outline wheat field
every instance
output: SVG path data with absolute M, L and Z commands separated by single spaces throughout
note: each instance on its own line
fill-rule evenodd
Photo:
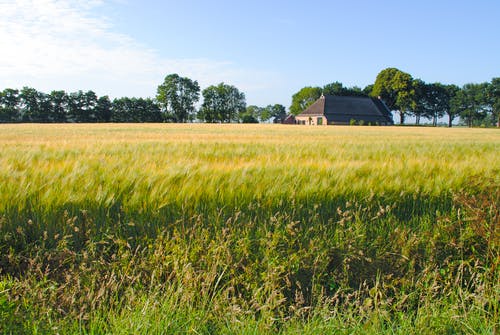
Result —
M 499 258 L 500 132 L 496 129 L 454 129 L 415 127 L 320 127 L 273 125 L 139 124 L 75 124 L 53 125 L 0 125 L 0 331 L 4 333 L 218 333 L 251 334 L 342 333 L 495 333 L 499 326 Z

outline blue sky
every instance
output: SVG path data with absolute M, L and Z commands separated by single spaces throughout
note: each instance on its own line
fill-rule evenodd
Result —
M 68 91 L 92 89 L 100 95 L 154 97 L 157 87 L 168 73 L 176 73 L 198 80 L 202 88 L 222 82 L 234 85 L 246 94 L 248 104 L 264 105 L 278 103 L 289 106 L 292 94 L 305 86 L 323 85 L 335 81 L 362 87 L 374 82 L 377 73 L 388 67 L 396 67 L 427 82 L 437 81 L 462 85 L 468 82 L 482 82 L 500 76 L 500 0 L 459 1 L 438 0 L 406 1 L 272 1 L 212 1 L 190 0 L 181 1 L 81 0 L 0 1 L 0 88 L 30 86 L 48 92 L 53 89 L 64 89 Z

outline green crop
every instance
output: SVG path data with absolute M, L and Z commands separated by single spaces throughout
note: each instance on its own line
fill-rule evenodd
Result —
M 387 127 L 323 127 L 264 125 L 147 124 L 0 125 L 0 333 L 153 333 L 316 334 L 415 333 L 495 333 L 499 329 L 500 135 L 497 129 L 462 129 Z

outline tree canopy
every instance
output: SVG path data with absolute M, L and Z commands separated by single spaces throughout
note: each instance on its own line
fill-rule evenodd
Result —
M 296 115 L 302 112 L 321 96 L 323 90 L 319 87 L 312 87 L 308 86 L 303 88 L 296 93 L 292 97 L 292 103 L 289 109 L 291 114 Z
M 470 127 L 477 125 L 477 121 L 485 120 L 487 115 L 493 107 L 490 105 L 491 101 L 488 101 L 488 83 L 482 83 L 478 84 L 474 83 L 468 83 L 463 86 L 461 90 L 459 90 L 453 99 L 452 104 L 454 110 L 466 123 Z
M 500 76 L 492 79 L 487 92 L 487 98 L 488 102 L 491 106 L 491 113 L 492 123 L 496 123 L 500 128 Z
M 368 96 L 368 94 L 366 93 L 360 88 L 356 86 L 352 87 L 346 87 L 340 82 L 336 81 L 326 85 L 323 87 L 322 92 L 324 95 L 345 96 Z
M 186 77 L 181 77 L 177 74 L 171 74 L 166 76 L 163 83 L 158 86 L 156 99 L 166 114 L 168 118 L 175 122 L 184 122 L 193 120 L 196 114 L 196 110 L 195 105 L 198 101 L 200 96 L 200 88 L 196 80 L 192 80 Z
M 223 123 L 236 122 L 239 120 L 239 116 L 246 111 L 246 102 L 244 93 L 240 92 L 236 87 L 222 83 L 221 83 L 216 86 L 212 85 L 204 89 L 202 93 L 204 100 L 198 115 L 199 119 L 203 120 L 210 123 Z
M 413 79 L 411 75 L 395 68 L 388 68 L 383 70 L 377 75 L 372 91 L 372 96 L 382 98 L 387 106 L 391 110 L 398 111 L 400 115 L 400 123 L 404 125 L 405 117 L 410 109 L 414 106 L 415 90 L 413 84 Z
M 281 120 L 286 117 L 286 109 L 283 105 L 279 104 L 272 105 L 268 105 L 264 107 L 261 107 L 254 105 L 247 106 L 246 110 L 240 116 L 241 121 L 244 123 L 250 123 L 255 121 L 260 122 L 266 122 L 272 119 Z

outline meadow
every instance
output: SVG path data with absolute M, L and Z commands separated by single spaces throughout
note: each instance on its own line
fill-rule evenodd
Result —
M 459 129 L 402 127 L 320 127 L 276 125 L 138 124 L 70 124 L 58 125 L 0 125 L 0 333 L 58 334 L 161 334 L 382 334 L 496 334 L 500 326 L 500 133 L 498 129 Z

